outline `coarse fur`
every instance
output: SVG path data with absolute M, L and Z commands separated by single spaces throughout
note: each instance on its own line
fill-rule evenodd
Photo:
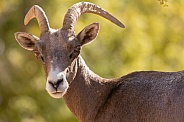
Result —
M 75 115 L 80 122 L 184 122 L 184 71 L 176 72 L 167 72 L 147 71 L 133 72 L 120 78 L 106 79 L 99 76 L 90 70 L 80 55 L 80 51 L 81 47 L 96 38 L 99 30 L 99 23 L 93 23 L 87 26 L 76 36 L 73 30 L 73 25 L 77 18 L 81 15 L 80 11 L 84 12 L 90 8 L 88 12 L 92 12 L 100 11 L 104 14 L 104 10 L 93 4 L 92 3 L 82 2 L 71 7 L 67 13 L 65 18 L 64 27 L 58 30 L 51 29 L 45 14 L 39 6 L 33 6 L 26 16 L 26 22 L 35 17 L 37 18 L 41 32 L 40 38 L 24 32 L 19 32 L 15 33 L 15 37 L 20 46 L 30 51 L 33 51 L 38 59 L 41 60 L 45 70 L 47 80 L 46 87 L 47 92 L 54 98 L 63 98 L 71 112 Z M 111 21 L 121 27 L 125 27 L 111 15 L 106 14 L 101 16 Z M 81 9 L 81 10 L 74 13 L 75 11 Z M 73 20 L 68 21 L 71 17 Z
M 67 92 L 63 97 L 67 105 L 70 109 L 76 116 L 80 122 L 128 122 L 184 122 L 184 79 L 184 71 L 178 72 L 166 72 L 148 71 L 134 72 L 120 78 L 114 79 L 105 79 L 98 76 L 89 70 L 81 57 L 78 57 L 77 61 L 79 66 L 77 74 L 74 80 L 71 84 Z

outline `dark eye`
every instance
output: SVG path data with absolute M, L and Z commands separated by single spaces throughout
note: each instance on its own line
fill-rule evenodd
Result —
M 70 60 L 73 56 L 73 52 L 72 52 L 69 57 L 70 57 Z
M 44 62 L 44 60 L 43 56 L 40 56 L 41 61 Z
M 80 53 L 80 46 L 77 46 L 70 55 L 70 57 L 69 55 L 70 59 L 76 58 Z

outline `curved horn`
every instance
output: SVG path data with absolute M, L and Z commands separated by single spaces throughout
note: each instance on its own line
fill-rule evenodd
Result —
M 49 30 L 50 26 L 49 28 L 49 23 L 46 15 L 42 8 L 37 5 L 34 5 L 34 6 L 30 8 L 30 9 L 26 15 L 24 19 L 24 24 L 27 25 L 31 19 L 33 19 L 35 16 L 38 22 L 39 26 L 39 27 L 41 31 L 41 32 Z
M 82 15 L 84 13 L 91 13 L 99 15 L 103 17 L 112 22 L 120 27 L 125 28 L 125 26 L 117 19 L 106 11 L 98 6 L 92 3 L 86 2 L 80 2 L 76 4 L 75 4 L 69 8 L 66 14 L 65 15 L 63 23 L 63 29 L 70 30 L 74 30 L 74 23 L 76 22 L 80 15 Z

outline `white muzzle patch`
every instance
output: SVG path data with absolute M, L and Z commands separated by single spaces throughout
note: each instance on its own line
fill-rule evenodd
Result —
M 63 72 L 59 72 L 59 70 L 51 70 L 49 73 L 48 78 L 47 76 L 46 88 L 47 92 L 54 98 L 61 98 L 66 92 L 69 86 L 68 82 L 67 82 L 65 74 Z

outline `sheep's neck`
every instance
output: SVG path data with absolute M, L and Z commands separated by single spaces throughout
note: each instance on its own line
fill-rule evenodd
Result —
M 98 114 L 98 110 L 105 105 L 105 102 L 108 98 L 110 93 L 113 88 L 117 83 L 117 80 L 115 79 L 106 79 L 102 78 L 91 71 L 87 66 L 83 60 L 82 57 L 78 56 L 80 57 L 77 60 L 78 65 L 78 69 L 77 74 L 73 82 L 71 83 L 69 88 L 67 92 L 63 97 L 67 105 L 74 115 L 81 121 L 94 120 L 96 115 Z

